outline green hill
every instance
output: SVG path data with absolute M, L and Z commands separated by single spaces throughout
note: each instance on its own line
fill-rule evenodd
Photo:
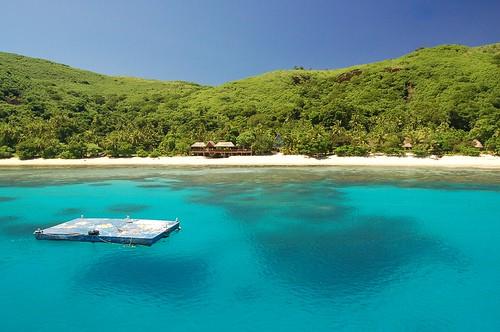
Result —
M 500 154 L 500 44 L 477 47 L 451 45 L 420 49 L 400 58 L 335 70 L 293 70 L 277 71 L 213 87 L 178 81 L 170 82 L 106 76 L 42 60 L 0 52 L 0 156 L 7 157 L 16 152 L 21 158 L 49 157 L 78 158 L 106 154 L 111 156 L 148 155 L 166 155 L 187 153 L 192 142 L 202 140 L 230 140 L 254 149 L 258 153 L 266 153 L 277 145 L 286 153 L 318 154 L 335 152 L 340 155 L 364 154 L 370 151 L 400 154 L 403 141 L 410 142 L 415 153 L 420 155 L 454 153 L 477 154 L 478 150 L 472 147 L 472 140 L 477 139 L 489 150 Z

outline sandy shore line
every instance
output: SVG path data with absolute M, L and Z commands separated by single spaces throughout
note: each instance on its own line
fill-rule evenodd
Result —
M 429 158 L 375 156 L 367 157 L 341 157 L 333 156 L 323 159 L 317 159 L 305 156 L 276 154 L 268 156 L 234 156 L 227 158 L 211 159 L 203 157 L 181 156 L 176 157 L 142 158 L 137 157 L 129 158 L 110 158 L 106 157 L 89 159 L 44 159 L 22 160 L 15 158 L 0 160 L 0 167 L 31 166 L 381 166 L 404 167 L 433 167 L 478 168 L 500 169 L 500 157 L 485 155 L 479 157 L 457 156 L 445 156 L 439 159 Z

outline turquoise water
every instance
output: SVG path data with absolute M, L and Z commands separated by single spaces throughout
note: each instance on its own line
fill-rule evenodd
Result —
M 0 169 L 0 312 L 2 331 L 170 330 L 175 331 L 451 331 L 500 331 L 500 173 L 493 171 L 459 171 L 319 168 L 315 169 L 285 168 L 217 168 L 204 170 L 139 168 L 83 169 Z M 92 217 L 181 218 L 183 230 L 151 247 L 132 247 L 114 244 L 36 241 L 31 234 L 36 227 L 46 227 L 82 215 Z

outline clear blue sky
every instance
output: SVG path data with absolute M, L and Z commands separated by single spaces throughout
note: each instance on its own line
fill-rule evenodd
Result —
M 214 85 L 277 69 L 284 69 L 299 65 L 309 68 L 335 68 L 400 56 L 419 47 L 448 43 L 458 43 L 472 46 L 500 41 L 500 0 L 424 0 L 420 1 L 390 0 L 288 0 L 163 0 L 138 0 L 134 1 L 100 0 L 71 1 L 67 0 L 0 0 L 0 50 L 49 59 L 77 67 L 107 74 L 133 76 L 166 80 L 185 80 Z

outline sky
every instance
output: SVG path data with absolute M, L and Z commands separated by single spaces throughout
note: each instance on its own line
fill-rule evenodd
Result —
M 109 75 L 132 76 L 165 80 L 182 80 L 211 85 L 216 85 L 278 69 L 289 69 L 295 66 L 318 69 L 338 68 L 401 56 L 417 48 L 453 43 L 472 46 L 500 42 L 500 0 L 494 0 L 317 0 L 137 0 L 133 1 L 101 0 L 0 0 L 0 51 L 9 52 L 46 59 Z

